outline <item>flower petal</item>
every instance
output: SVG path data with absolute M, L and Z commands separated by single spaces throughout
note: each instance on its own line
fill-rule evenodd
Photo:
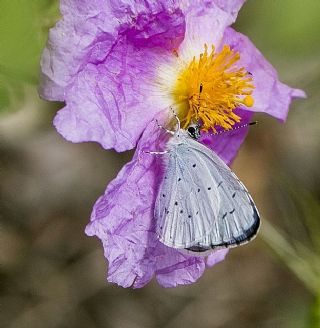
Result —
M 227 247 L 226 249 L 224 249 L 218 250 L 209 255 L 207 259 L 207 263 L 206 263 L 208 267 L 211 267 L 219 263 L 224 260 L 226 255 L 228 254 L 229 250 Z
M 246 110 L 240 108 L 236 108 L 234 112 L 237 115 L 241 117 L 241 122 L 235 124 L 233 127 L 234 130 L 228 131 L 223 131 L 223 129 L 218 127 L 216 132 L 223 132 L 223 133 L 215 135 L 208 133 L 202 133 L 201 135 L 200 142 L 204 144 L 210 148 L 217 153 L 222 160 L 228 165 L 230 165 L 237 154 L 237 153 L 249 130 L 248 127 L 237 129 L 238 127 L 248 123 L 250 123 L 253 113 Z
M 156 1 L 150 0 L 141 1 L 137 0 L 109 0 L 110 11 L 113 17 L 116 17 L 119 22 L 119 34 L 123 35 L 125 34 L 130 42 L 137 47 L 161 47 L 168 50 L 171 50 L 179 46 L 184 37 L 185 31 L 185 22 L 184 15 L 182 11 L 175 0 L 160 0 Z
M 100 143 L 105 149 L 114 148 L 118 151 L 123 151 L 134 147 L 145 127 L 159 111 L 165 110 L 171 103 L 166 88 L 162 88 L 159 73 L 163 64 L 174 60 L 171 49 L 178 46 L 184 37 L 185 23 L 183 14 L 174 1 L 164 2 L 143 1 L 143 3 L 136 1 L 96 1 L 91 2 L 82 0 L 80 5 L 76 0 L 68 1 L 64 0 L 61 5 L 61 10 L 64 17 L 51 32 L 47 46 L 42 57 L 42 86 L 40 92 L 43 97 L 52 100 L 66 100 L 66 106 L 56 116 L 54 124 L 59 132 L 68 140 L 74 142 L 95 141 Z
M 186 62 L 190 62 L 195 55 L 197 59 L 204 50 L 204 45 L 207 44 L 209 48 L 213 45 L 217 47 L 219 45 L 226 27 L 230 26 L 235 20 L 239 11 L 245 0 L 231 0 L 227 1 L 223 0 L 206 1 L 200 0 L 185 0 L 184 12 L 186 16 L 186 33 L 185 38 L 179 49 L 179 53 Z
M 246 0 L 213 0 L 214 3 L 221 9 L 231 15 L 234 20 L 236 19 L 239 11 Z
M 49 33 L 49 39 L 41 59 L 41 84 L 39 92 L 42 97 L 49 100 L 65 101 L 65 89 L 72 81 L 75 76 L 89 63 L 97 63 L 102 61 L 106 58 L 119 37 L 127 34 L 127 40 L 135 46 L 160 47 L 170 50 L 177 47 L 184 37 L 185 27 L 184 15 L 174 1 L 116 1 L 90 0 L 61 0 L 61 13 L 63 17 Z
M 179 285 L 185 285 L 193 283 L 199 279 L 203 273 L 205 269 L 205 259 L 202 257 L 196 257 L 185 255 L 172 248 L 161 245 L 163 252 L 162 254 L 157 254 L 156 269 L 156 278 L 159 284 L 165 287 L 175 287 Z
M 48 100 L 52 100 L 65 101 L 65 89 L 71 82 L 73 78 L 90 59 L 91 52 L 98 53 L 97 48 L 106 55 L 110 50 L 115 40 L 117 34 L 116 27 L 118 23 L 115 18 L 107 14 L 109 9 L 107 2 L 102 6 L 100 1 L 74 1 L 61 0 L 61 12 L 64 18 L 57 23 L 55 27 L 50 30 L 47 44 L 43 52 L 41 60 L 41 83 L 39 92 L 42 97 Z
M 185 20 L 182 11 L 178 8 L 172 8 L 172 10 L 160 10 L 150 18 L 150 15 L 144 12 L 138 14 L 135 19 L 135 24 L 130 23 L 121 25 L 120 32 L 125 34 L 130 42 L 137 47 L 146 47 L 150 48 L 159 47 L 169 50 L 172 50 L 177 48 L 183 40 L 185 32 Z
M 230 45 L 232 49 L 240 52 L 240 59 L 239 64 L 243 66 L 248 71 L 253 74 L 253 82 L 255 86 L 253 94 L 254 102 L 254 106 L 247 109 L 257 112 L 265 112 L 285 122 L 292 98 L 297 97 L 303 98 L 306 97 L 304 91 L 298 89 L 294 89 L 280 82 L 276 71 L 268 61 L 264 57 L 261 53 L 252 43 L 249 38 L 231 28 L 226 28 L 221 45 L 226 44 Z
M 122 151 L 133 148 L 146 126 L 158 112 L 166 110 L 171 104 L 171 100 L 159 86 L 157 79 L 157 68 L 162 61 L 170 62 L 172 56 L 166 51 L 159 48 L 157 52 L 150 48 L 137 49 L 127 42 L 125 36 L 113 48 L 104 62 L 97 65 L 89 64 L 75 77 L 72 85 L 66 89 L 66 107 L 59 111 L 53 123 L 58 131 L 68 140 L 73 142 L 94 141 L 99 142 L 105 149 L 114 148 L 118 151 Z
M 194 257 L 165 246 L 159 242 L 156 236 L 153 209 L 159 183 L 162 176 L 161 161 L 160 157 L 140 152 L 144 149 L 155 150 L 163 148 L 162 133 L 155 123 L 151 122 L 142 136 L 133 160 L 122 169 L 116 179 L 110 183 L 104 195 L 99 198 L 95 205 L 91 216 L 91 220 L 86 229 L 86 233 L 91 236 L 95 235 L 100 238 L 103 243 L 105 256 L 109 262 L 108 280 L 122 286 L 140 288 L 149 282 L 155 273 L 159 283 L 166 288 L 195 282 L 203 273 L 205 266 L 205 260 L 201 257 Z

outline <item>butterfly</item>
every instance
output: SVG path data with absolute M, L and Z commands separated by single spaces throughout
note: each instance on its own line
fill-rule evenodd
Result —
M 164 159 L 164 176 L 160 184 L 155 204 L 154 213 L 157 224 L 157 234 L 159 241 L 170 247 L 187 251 L 196 255 L 206 255 L 213 250 L 234 247 L 246 243 L 256 236 L 260 223 L 260 216 L 252 198 L 245 186 L 231 170 L 219 157 L 214 151 L 197 141 L 200 135 L 199 126 L 191 124 L 187 130 L 180 129 L 180 121 L 175 114 L 179 126 L 176 132 L 164 129 L 172 134 L 165 151 L 161 153 Z

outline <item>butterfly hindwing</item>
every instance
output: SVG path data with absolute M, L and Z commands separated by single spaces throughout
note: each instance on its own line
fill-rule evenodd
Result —
M 213 229 L 210 235 L 205 236 L 201 241 L 194 244 L 195 247 L 206 249 L 237 246 L 246 242 L 253 238 L 257 232 L 260 222 L 258 211 L 247 189 L 234 173 L 230 169 L 219 157 L 217 154 L 198 142 L 192 139 L 188 139 L 188 146 L 197 160 L 203 163 L 203 166 L 209 169 L 216 183 L 216 191 L 219 196 L 219 211 L 218 216 L 214 218 L 216 222 L 217 229 Z
M 166 173 L 159 190 L 158 196 L 155 206 L 155 214 L 157 221 L 157 233 L 161 241 L 168 246 L 176 248 L 185 248 L 196 252 L 215 248 L 236 246 L 251 239 L 259 227 L 259 215 L 250 195 L 242 183 L 223 161 L 210 149 L 191 138 L 186 138 L 186 142 L 172 147 L 166 159 Z

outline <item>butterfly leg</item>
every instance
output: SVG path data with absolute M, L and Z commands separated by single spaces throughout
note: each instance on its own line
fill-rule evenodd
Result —
M 174 133 L 176 132 L 167 129 L 161 125 L 159 123 L 157 119 L 156 122 L 159 128 L 163 129 L 163 130 L 172 135 L 176 134 Z
M 144 153 L 154 155 L 163 155 L 168 153 L 168 151 L 145 151 L 143 150 Z

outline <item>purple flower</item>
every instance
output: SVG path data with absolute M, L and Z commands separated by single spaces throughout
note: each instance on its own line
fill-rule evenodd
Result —
M 42 81 L 40 93 L 45 99 L 64 101 L 66 105 L 55 117 L 54 124 L 60 134 L 72 142 L 97 141 L 105 148 L 121 151 L 137 147 L 134 157 L 120 172 L 94 206 L 90 223 L 86 229 L 86 234 L 98 236 L 103 243 L 105 255 L 109 262 L 108 280 L 124 287 L 142 287 L 155 277 L 162 286 L 169 287 L 195 282 L 202 274 L 206 266 L 212 266 L 224 259 L 227 250 L 216 251 L 206 259 L 187 255 L 161 244 L 156 238 L 153 214 L 154 201 L 162 174 L 162 170 L 156 158 L 141 151 L 162 149 L 164 145 L 161 131 L 154 122 L 156 117 L 164 124 L 171 125 L 169 107 L 174 108 L 185 128 L 192 121 L 201 120 L 203 131 L 201 141 L 217 152 L 228 165 L 235 156 L 247 133 L 246 129 L 213 136 L 207 131 L 227 130 L 250 121 L 254 112 L 265 112 L 284 122 L 292 97 L 305 97 L 304 91 L 287 87 L 279 81 L 275 70 L 254 46 L 248 38 L 229 27 L 235 20 L 244 0 L 163 0 L 156 1 L 120 0 L 61 0 L 61 11 L 63 18 L 50 32 L 49 40 L 42 57 Z

